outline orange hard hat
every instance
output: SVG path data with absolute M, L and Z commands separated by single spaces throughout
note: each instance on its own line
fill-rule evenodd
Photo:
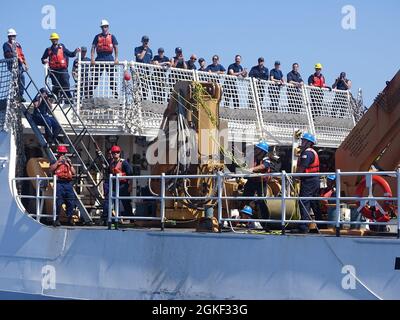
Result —
M 111 148 L 111 152 L 121 152 L 121 148 L 119 146 L 115 145 Z
M 57 147 L 57 152 L 60 153 L 67 153 L 68 151 L 66 147 L 67 146 L 61 145 Z

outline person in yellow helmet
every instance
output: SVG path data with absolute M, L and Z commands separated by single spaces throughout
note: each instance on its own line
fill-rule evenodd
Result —
M 321 88 L 327 88 L 331 90 L 326 84 L 325 78 L 321 72 L 322 68 L 322 63 L 315 63 L 315 73 L 309 76 L 308 81 L 308 86 L 317 87 L 310 90 L 311 104 L 313 117 L 321 115 L 321 111 L 324 106 L 323 105 L 324 93 L 326 92 Z
M 70 88 L 68 68 L 68 57 L 75 57 L 77 52 L 81 50 L 78 48 L 72 52 L 67 49 L 63 44 L 59 43 L 60 36 L 56 33 L 52 33 L 50 36 L 50 41 L 52 42 L 52 46 L 46 48 L 42 56 L 41 60 L 43 64 L 48 64 L 49 66 L 50 77 L 52 81 L 53 86 L 52 91 L 56 96 L 62 97 L 62 91 L 64 91 L 66 96 L 65 98 L 70 98 L 65 100 L 65 102 L 68 103 L 72 100 L 72 96 L 70 92 Z

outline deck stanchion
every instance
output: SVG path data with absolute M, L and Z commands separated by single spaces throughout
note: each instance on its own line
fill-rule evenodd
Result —
M 56 205 L 57 197 L 57 175 L 53 175 L 53 225 L 55 225 L 57 218 L 57 203 Z
M 282 171 L 281 182 L 282 180 L 281 189 L 281 231 L 283 236 L 285 233 L 285 226 L 286 220 L 285 222 L 286 214 L 286 172 L 284 171 Z
M 341 184 L 341 173 L 340 169 L 337 169 L 336 172 L 336 216 L 336 236 L 339 237 L 340 235 L 340 218 L 341 220 L 340 213 L 340 204 Z
M 219 171 L 218 170 L 217 177 L 217 184 L 218 198 L 217 203 L 218 201 L 218 219 L 220 233 L 222 230 L 223 224 L 221 220 L 222 220 L 222 173 Z
M 163 232 L 165 225 L 165 173 L 162 173 L 161 178 L 161 188 L 160 203 L 161 229 Z
M 36 220 L 39 221 L 40 221 L 40 188 L 40 176 L 38 175 L 36 175 Z
M 119 225 L 119 206 L 120 198 L 119 200 L 120 194 L 119 190 L 120 186 L 120 179 L 119 181 L 120 174 L 117 174 L 116 179 L 116 188 L 115 205 L 115 229 L 118 229 Z
M 112 198 L 113 190 L 112 180 L 112 176 L 110 173 L 109 177 L 108 200 L 108 219 L 107 226 L 108 224 L 108 229 L 111 230 L 112 222 L 112 207 L 113 196 Z

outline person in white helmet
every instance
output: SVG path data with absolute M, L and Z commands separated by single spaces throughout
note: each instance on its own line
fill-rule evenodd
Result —
M 19 94 L 21 102 L 25 102 L 23 96 L 25 84 L 25 78 L 23 72 L 28 70 L 28 66 L 21 46 L 16 40 L 17 32 L 13 29 L 9 29 L 7 33 L 8 41 L 3 44 L 3 48 L 4 58 L 7 59 L 14 58 L 14 57 L 18 58 L 19 76 Z
M 115 64 L 118 64 L 118 42 L 115 36 L 109 32 L 109 22 L 106 20 L 102 20 L 100 24 L 100 28 L 102 29 L 102 32 L 96 35 L 92 43 L 91 54 L 91 64 L 95 66 L 95 61 L 114 61 Z M 109 84 L 115 98 L 118 98 L 117 88 L 115 78 L 115 67 L 108 65 L 102 65 L 97 66 L 94 72 L 93 87 L 91 91 L 94 91 L 98 84 L 100 78 L 105 70 L 109 75 L 110 82 Z M 95 60 L 94 56 L 96 50 L 97 56 Z M 113 53 L 115 53 L 115 57 L 114 59 Z

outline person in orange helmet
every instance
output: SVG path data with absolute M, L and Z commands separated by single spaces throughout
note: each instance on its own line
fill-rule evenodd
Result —
M 128 161 L 121 158 L 121 148 L 116 145 L 111 148 L 112 161 L 110 161 L 109 170 L 109 174 L 115 175 L 119 174 L 121 176 L 133 176 L 133 170 L 131 166 Z M 119 196 L 129 196 L 132 191 L 132 180 L 128 179 L 121 178 L 119 181 Z M 123 206 L 120 211 L 119 216 L 133 216 L 132 209 L 131 200 L 127 199 L 123 199 L 125 200 L 120 200 Z M 103 221 L 103 225 L 107 225 L 108 215 L 108 210 L 109 204 L 107 195 L 104 202 L 102 219 Z M 113 185 L 108 187 L 113 191 L 113 195 L 115 196 L 116 184 L 114 179 Z
M 55 227 L 60 225 L 59 219 L 61 207 L 65 202 L 66 208 L 66 214 L 68 218 L 68 224 L 73 225 L 74 223 L 72 218 L 73 212 L 75 205 L 75 196 L 72 183 L 73 177 L 76 173 L 75 169 L 72 164 L 71 159 L 67 155 L 67 147 L 63 145 L 59 145 L 57 148 L 57 160 L 51 162 L 50 171 L 52 174 L 57 176 L 57 180 L 56 195 L 57 198 L 56 203 L 56 210 L 57 218 L 55 223 Z

